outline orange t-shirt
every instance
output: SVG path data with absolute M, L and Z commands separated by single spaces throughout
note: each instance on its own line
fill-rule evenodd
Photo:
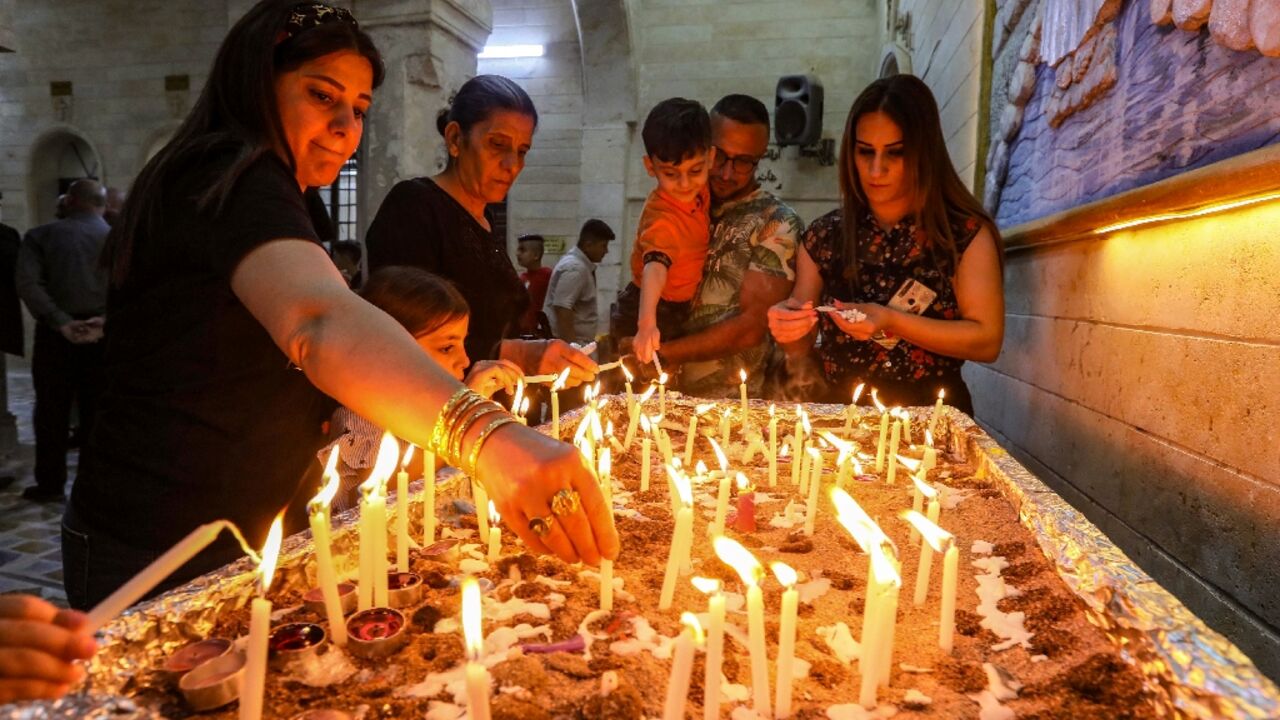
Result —
M 657 260 L 667 266 L 668 272 L 666 284 L 661 294 L 661 299 L 672 302 L 684 302 L 692 299 L 699 285 L 709 245 L 709 216 L 710 196 L 708 187 L 704 187 L 692 203 L 682 203 L 656 187 L 650 194 L 643 209 L 631 258 L 631 267 L 634 285 L 640 287 L 645 263 Z

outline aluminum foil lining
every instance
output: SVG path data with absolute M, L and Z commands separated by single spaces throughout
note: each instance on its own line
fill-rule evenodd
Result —
M 1103 533 L 1008 454 L 969 417 L 948 406 L 937 442 L 951 453 L 976 462 L 1018 509 L 1021 522 L 1032 532 L 1061 579 L 1086 603 L 1088 618 L 1114 641 L 1121 655 L 1143 673 L 1164 716 L 1174 718 L 1280 718 L 1280 692 L 1233 643 L 1211 629 L 1125 555 Z M 208 637 L 221 613 L 246 606 L 256 590 L 252 562 L 246 558 L 126 611 L 100 632 L 100 651 L 89 664 L 86 681 L 62 700 L 0 705 L 0 720 L 156 720 L 164 715 L 131 696 L 152 681 L 165 656 L 188 642 Z M 284 540 L 274 588 L 303 592 L 316 584 L 309 530 Z M 335 516 L 331 539 L 338 575 L 353 575 L 358 567 L 357 508 Z M 844 419 L 844 405 L 810 404 L 805 407 L 816 421 Z M 561 416 L 562 435 L 569 438 L 585 412 L 580 408 Z M 695 399 L 668 391 L 667 403 L 691 409 Z M 457 482 L 462 477 L 455 471 L 441 471 L 437 482 Z M 399 508 L 397 501 L 388 499 L 389 528 Z M 928 416 L 932 407 L 910 408 L 915 417 Z M 763 410 L 768 403 L 754 399 L 751 406 Z M 411 492 L 421 492 L 420 480 L 410 485 Z

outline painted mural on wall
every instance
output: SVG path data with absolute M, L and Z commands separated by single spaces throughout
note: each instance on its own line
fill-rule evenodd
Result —
M 997 0 L 993 45 L 992 123 L 984 198 L 1005 228 L 1119 193 L 1280 141 L 1280 0 Z

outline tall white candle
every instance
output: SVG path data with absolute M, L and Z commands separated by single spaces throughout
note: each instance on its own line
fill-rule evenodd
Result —
M 613 589 L 614 561 L 602 557 L 600 569 L 600 598 L 599 609 L 605 611 L 612 611 L 613 607 Z
M 435 542 L 437 524 L 436 505 L 436 490 L 435 453 L 428 451 L 424 451 L 423 460 L 423 515 L 424 537 L 423 548 L 427 547 Z
M 901 442 L 909 446 L 913 444 L 911 417 L 909 411 L 905 409 L 902 409 L 900 416 L 903 425 Z
M 739 387 L 740 393 L 740 401 L 743 418 L 743 427 L 745 428 L 748 420 L 749 408 L 747 388 L 746 380 L 747 376 L 745 369 L 740 369 L 740 383 Z
M 367 571 L 362 565 L 361 580 L 367 575 L 372 588 L 371 601 L 373 606 L 387 607 L 389 602 L 388 579 L 388 531 L 386 521 L 386 503 L 387 483 L 395 469 L 400 456 L 398 441 L 390 432 L 384 432 L 373 468 L 367 481 L 360 486 L 365 499 L 361 507 L 362 532 L 360 539 L 362 551 L 361 556 L 368 564 Z M 367 598 L 362 589 L 358 597 L 362 602 Z M 367 543 L 370 553 L 364 556 L 363 550 Z
M 324 602 L 331 640 L 339 647 L 345 646 L 347 638 L 344 616 L 342 610 L 335 569 L 333 564 L 330 537 L 330 504 L 340 485 L 340 477 L 336 470 L 339 449 L 335 446 L 329 457 L 324 476 L 328 479 L 326 484 L 308 504 L 309 522 L 315 549 L 318 582 Z
M 698 415 L 696 412 L 690 416 L 686 438 L 685 447 L 683 458 L 683 463 L 687 466 L 692 464 L 693 453 L 698 421 Z
M 774 717 L 780 719 L 790 717 L 792 696 L 794 651 L 797 621 L 798 603 L 798 593 L 795 586 L 798 578 L 796 572 L 785 563 L 773 562 L 771 567 L 776 577 L 785 589 L 782 595 L 778 645 Z
M 692 541 L 693 515 L 692 504 L 692 492 L 688 478 L 669 467 L 669 473 L 680 502 L 680 506 L 676 513 L 672 544 L 670 550 L 660 597 L 659 610 L 670 609 L 673 599 L 676 581 L 680 570 L 690 552 Z
M 791 446 L 791 483 L 794 487 L 800 483 L 800 471 L 803 458 L 802 445 L 802 433 L 803 431 L 802 420 L 804 412 L 802 406 L 796 405 L 796 421 Z
M 731 477 L 725 472 L 721 472 L 718 481 L 717 498 L 714 519 L 708 534 L 713 537 L 724 533 L 725 521 L 727 514 Z
M 642 440 L 642 463 L 641 484 L 640 488 L 641 492 L 646 492 L 649 490 L 651 475 L 651 440 L 647 434 Z
M 372 539 L 373 555 L 372 560 L 373 602 L 376 607 L 389 607 L 389 584 L 388 573 L 389 569 L 386 515 L 386 496 L 384 492 L 385 486 L 381 484 L 372 496 L 372 501 L 368 509 L 370 516 L 369 528 Z
M 500 554 L 501 546 L 501 535 L 500 516 L 492 500 L 487 503 L 487 513 L 491 522 L 489 531 L 487 559 L 491 563 L 497 560 Z
M 481 597 L 479 587 L 474 577 L 467 576 L 462 583 L 462 622 L 467 660 L 465 671 L 465 684 L 468 707 L 468 719 L 473 720 L 489 720 L 491 716 L 489 703 L 490 687 L 490 677 L 487 669 L 481 661 L 481 654 L 483 646 Z
M 228 520 L 218 520 L 198 527 L 122 586 L 96 605 L 88 614 L 87 628 L 91 633 L 102 627 L 144 596 L 162 581 L 212 543 L 224 528 L 235 528 Z
M 727 446 L 729 442 L 731 429 L 730 423 L 731 411 L 726 407 L 721 413 L 721 417 L 718 428 L 721 446 Z
M 369 500 L 367 489 L 368 482 L 360 486 L 363 497 L 360 507 L 360 513 L 357 520 L 357 527 L 359 542 L 358 559 L 357 606 L 359 611 L 367 610 L 373 607 L 374 590 L 375 584 L 373 579 L 374 571 L 374 563 L 373 559 L 375 551 L 373 535 L 370 529 L 371 521 L 371 514 L 366 510 Z
M 769 466 L 769 488 L 776 487 L 777 475 L 777 454 L 778 450 L 777 437 L 777 424 L 776 409 L 774 404 L 770 404 L 769 409 L 769 458 L 768 462 Z
M 844 427 L 844 431 L 846 435 L 852 432 L 853 423 L 857 415 L 857 403 L 865 387 L 865 383 L 859 383 L 854 389 L 850 405 L 846 408 L 846 422 Z
M 820 451 L 812 447 L 808 449 L 811 456 L 811 473 L 809 481 L 808 495 L 804 528 L 805 535 L 810 537 L 814 534 L 821 476 L 823 467 L 823 459 Z
M 891 559 L 882 546 L 877 546 L 872 552 L 872 571 L 868 584 L 868 607 L 874 606 L 870 619 L 870 626 L 864 634 L 860 663 L 861 677 L 859 703 L 866 709 L 876 708 L 877 690 L 887 669 L 886 664 L 891 660 L 892 640 L 892 627 L 896 617 L 897 595 L 900 581 Z M 874 595 L 875 602 L 869 602 Z
M 877 396 L 876 390 L 872 390 L 872 398 L 880 412 L 880 425 L 875 467 L 877 473 L 882 472 L 884 467 L 889 418 L 887 410 L 883 404 L 881 404 Z
M 659 395 L 659 414 L 665 416 L 666 412 L 666 384 L 669 376 L 665 372 L 661 372 L 658 377 Z
M 941 416 L 943 408 L 943 403 L 945 396 L 945 389 L 939 390 L 938 397 L 933 409 L 928 427 L 928 431 L 932 434 L 936 434 L 937 430 L 937 424 Z
M 943 587 L 941 599 L 939 640 L 939 648 L 948 653 L 952 652 L 954 639 L 956 599 L 958 576 L 958 549 L 953 538 L 944 556 L 943 567 Z
M 487 492 L 482 483 L 473 477 L 470 482 L 477 521 L 479 541 L 487 544 L 490 530 L 489 518 L 486 510 L 489 504 Z
M 719 580 L 699 577 L 694 577 L 691 582 L 701 591 L 709 595 L 708 604 L 709 625 L 707 629 L 704 683 L 704 720 L 719 720 L 720 693 L 723 659 L 724 629 L 726 610 L 726 602 Z
M 560 424 L 558 392 L 565 387 L 570 369 L 566 366 L 551 385 L 552 425 L 552 431 L 551 436 L 555 439 L 560 439 Z
M 239 714 L 240 720 L 259 720 L 262 716 L 272 603 L 264 597 L 271 584 L 282 538 L 282 512 L 272 524 L 262 551 L 262 561 L 259 566 L 260 585 L 259 596 L 253 599 L 251 606 L 250 633 L 246 647 L 246 661 L 241 683 Z
M 409 572 L 408 550 L 409 546 L 408 520 L 410 508 L 408 465 L 412 458 L 416 446 L 409 444 L 401 463 L 401 468 L 397 475 L 397 501 L 398 501 L 396 530 L 397 546 L 397 560 L 396 567 L 399 572 Z
M 763 597 L 759 582 L 763 569 L 753 555 L 738 542 L 720 535 L 713 542 L 716 555 L 735 569 L 747 586 L 748 632 L 752 682 L 753 708 L 758 717 L 768 718 L 772 716 L 769 686 L 765 634 Z
M 664 704 L 663 720 L 684 720 L 688 693 L 691 680 L 694 652 L 698 644 L 699 626 L 696 618 L 692 613 L 684 612 L 681 617 L 681 622 L 686 626 L 675 642 L 671 672 L 668 681 L 667 693 Z
M 634 377 L 627 367 L 619 361 L 625 379 L 624 383 L 626 396 L 626 406 L 629 413 L 635 404 L 635 400 L 633 392 L 632 383 Z
M 899 448 L 902 426 L 900 420 L 895 418 L 892 429 L 890 447 L 887 458 L 888 468 L 886 481 L 889 486 L 895 484 L 897 463 L 896 458 Z

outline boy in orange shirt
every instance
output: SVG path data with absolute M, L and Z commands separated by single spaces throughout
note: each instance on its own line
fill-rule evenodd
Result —
M 632 282 L 619 293 L 611 318 L 611 331 L 615 338 L 633 336 L 634 355 L 644 364 L 652 361 L 663 340 L 679 337 L 701 278 L 709 241 L 709 192 L 707 184 L 713 154 L 708 113 L 699 102 L 674 97 L 657 104 L 648 114 L 642 132 L 646 153 L 644 163 L 647 173 L 659 183 L 645 201 L 631 257 Z

